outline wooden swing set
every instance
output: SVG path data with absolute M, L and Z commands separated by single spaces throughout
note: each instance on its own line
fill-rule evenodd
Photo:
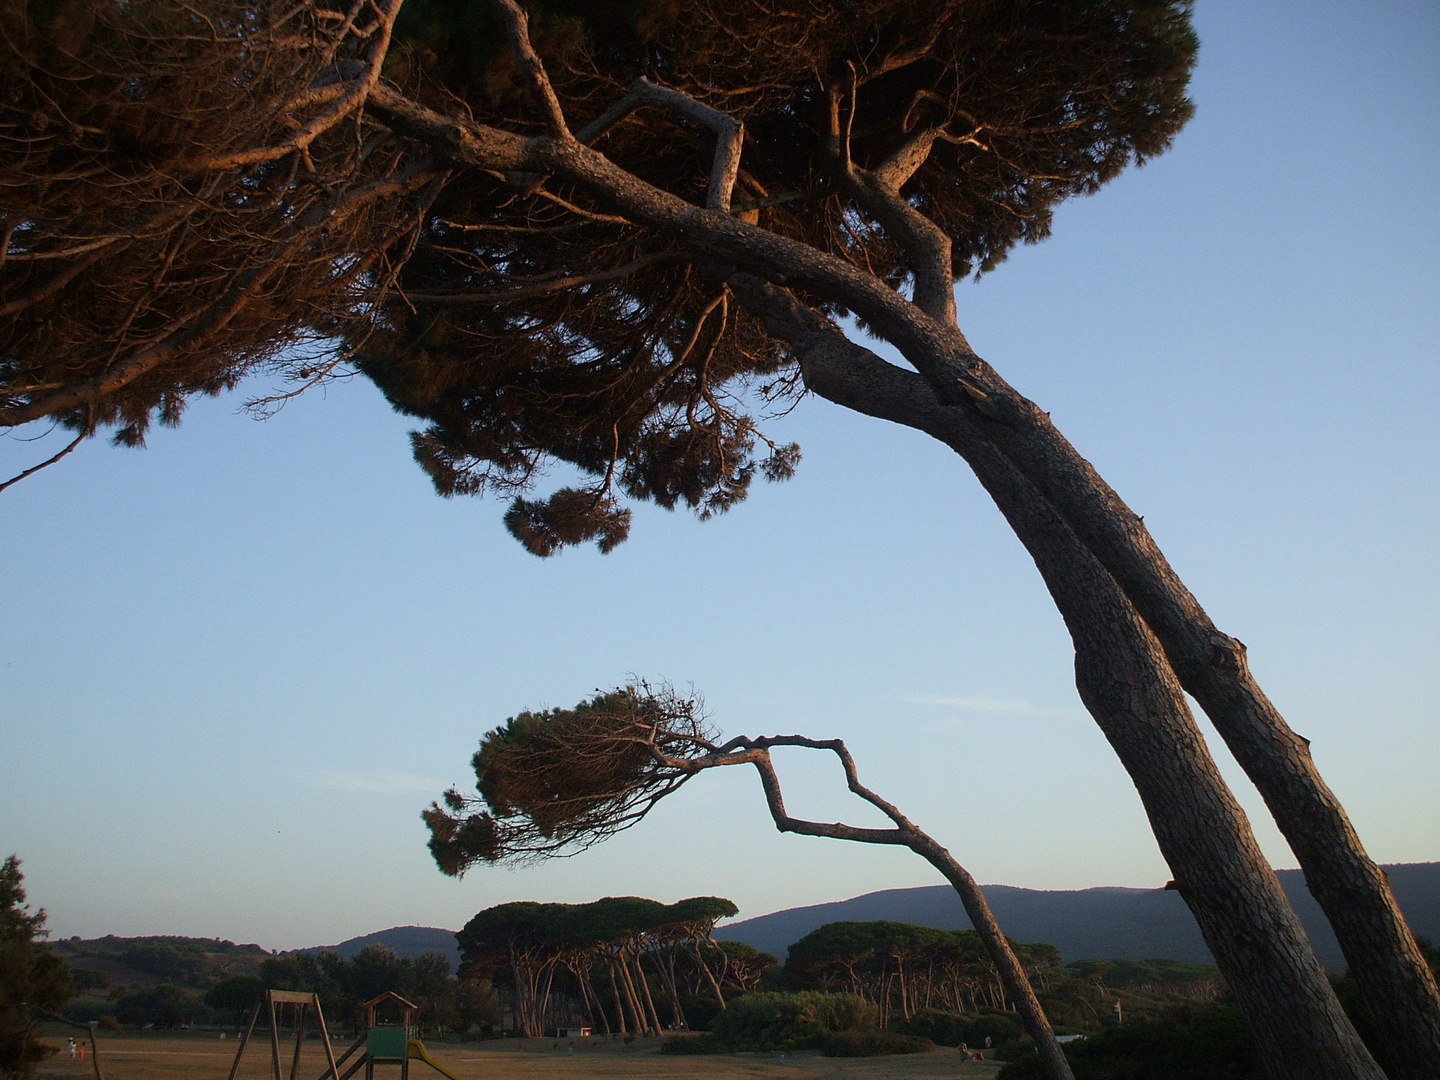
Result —
M 241 1039 L 228 1079 L 235 1080 L 244 1054 L 262 1011 L 268 1014 L 271 1050 L 272 1080 L 296 1080 L 306 1031 L 307 1011 L 313 1008 L 328 1067 L 318 1080 L 349 1080 L 364 1067 L 366 1080 L 374 1080 L 375 1065 L 398 1065 L 401 1080 L 408 1080 L 409 1061 L 418 1059 L 452 1080 L 460 1078 L 431 1056 L 419 1038 L 415 1021 L 420 1008 L 392 991 L 382 994 L 363 1005 L 365 1032 L 337 1059 L 334 1053 L 318 995 L 313 993 L 265 989 L 255 1007 L 249 1025 Z M 282 1075 L 280 1021 L 286 1005 L 293 1007 L 294 1049 L 287 1078 Z M 398 1006 L 401 1015 L 399 1024 L 380 1024 L 377 1019 L 378 1009 L 389 1005 Z

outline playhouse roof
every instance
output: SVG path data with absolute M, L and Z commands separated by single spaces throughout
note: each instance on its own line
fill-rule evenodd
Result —
M 419 1012 L 419 1007 L 392 991 L 387 991 L 364 1004 L 363 1009 L 371 1010 L 384 1003 L 392 1001 L 399 1004 L 402 1008 Z

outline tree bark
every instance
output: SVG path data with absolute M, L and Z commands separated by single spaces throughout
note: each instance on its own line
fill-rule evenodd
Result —
M 1108 572 L 1051 506 L 960 410 L 940 405 L 924 378 L 901 370 L 841 337 L 810 341 L 799 350 L 807 387 L 840 405 L 925 431 L 964 456 L 1032 556 L 1068 627 L 1076 650 L 1076 682 L 1082 698 L 1134 781 L 1164 857 L 1256 1036 L 1268 1073 L 1277 1080 L 1383 1077 L 1342 1010 L 1240 809 L 1218 772 L 1184 700 L 1183 691 L 1153 634 Z
M 1012 1000 L 1022 1025 L 1035 1039 L 1036 1048 L 1050 1076 L 1069 1077 L 1072 1072 L 1029 980 L 1004 935 L 982 891 L 972 876 L 950 854 L 948 850 L 931 838 L 923 834 L 908 845 L 938 869 L 952 885 L 997 969 L 997 978 Z M 1043 1037 L 1035 1037 L 1036 1030 L 1043 1031 Z
M 1195 698 L 1257 790 L 1302 867 L 1307 886 L 1327 916 L 1367 1005 L 1394 1054 L 1392 1080 L 1431 1080 L 1440 1074 L 1440 990 L 1394 898 L 1384 871 L 1370 859 L 1341 804 L 1319 774 L 1305 739 L 1294 731 L 1262 690 L 1249 670 L 1244 643 L 1220 631 L 1172 568 L 1142 522 L 1033 403 L 1010 391 L 1015 400 L 997 417 L 967 406 L 975 427 L 1029 479 L 1111 575 L 1155 635 L 1184 689 Z
M 727 1006 L 720 984 L 711 971 L 702 954 L 698 938 L 692 938 L 692 943 L 699 967 L 710 984 L 720 1009 L 725 1010 Z
M 613 959 L 607 958 L 607 968 L 617 1015 L 617 1024 L 621 1035 L 628 1033 L 627 1029 L 625 1011 L 615 974 Z
M 655 1035 L 660 1036 L 663 1030 L 643 966 L 641 950 L 636 949 L 634 959 L 634 964 L 636 976 L 650 1023 Z
M 585 187 L 610 207 L 704 255 L 775 282 L 791 282 L 849 308 L 906 356 L 926 378 L 939 403 L 967 412 L 970 421 L 1052 508 L 1080 551 L 1098 562 L 1133 613 L 1146 622 L 1164 657 L 1195 696 L 1262 795 L 1305 871 L 1307 882 L 1325 911 L 1374 1015 L 1403 1064 L 1396 1079 L 1440 1076 L 1440 994 L 1379 870 L 1365 853 L 1341 807 L 1320 779 L 1305 747 L 1251 679 L 1240 643 L 1218 632 L 1163 559 L 1142 524 L 1034 405 L 1018 394 L 972 351 L 958 329 L 928 316 L 876 278 L 830 255 L 650 186 L 570 137 L 555 135 L 530 139 L 425 110 L 382 85 L 376 86 L 369 103 L 396 131 L 421 139 L 455 161 L 494 171 L 561 175 Z

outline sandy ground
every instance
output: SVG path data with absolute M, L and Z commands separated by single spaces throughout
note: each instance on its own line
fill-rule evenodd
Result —
M 937 1049 L 928 1053 L 864 1059 L 829 1059 L 810 1053 L 780 1055 L 660 1056 L 654 1043 L 629 1045 L 576 1040 L 571 1054 L 570 1041 L 526 1040 L 522 1051 L 513 1040 L 476 1044 L 427 1044 L 432 1056 L 465 1080 L 760 1080 L 977 1080 L 994 1077 L 998 1064 L 962 1063 L 954 1049 Z M 189 1037 L 101 1038 L 99 1060 L 104 1080 L 226 1080 L 235 1057 L 237 1043 L 193 1035 Z M 269 1039 L 255 1038 L 246 1050 L 236 1080 L 272 1080 Z M 95 1080 L 91 1060 L 70 1062 L 62 1052 L 39 1067 L 41 1080 Z M 327 1069 L 323 1051 L 315 1040 L 306 1040 L 296 1080 L 314 1080 Z M 444 1080 L 421 1061 L 411 1061 L 411 1080 Z M 400 1080 L 397 1066 L 376 1066 L 376 1080 Z M 293 1044 L 281 1047 L 282 1076 L 288 1079 Z M 338 1057 L 350 1043 L 342 1038 L 334 1047 Z

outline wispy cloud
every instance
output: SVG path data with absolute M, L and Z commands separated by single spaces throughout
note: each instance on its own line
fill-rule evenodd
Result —
M 926 696 L 907 699 L 913 704 L 927 705 L 966 711 L 1002 714 L 1038 718 L 1072 717 L 1081 715 L 1080 710 L 1037 707 L 1023 700 L 960 696 Z
M 340 791 L 383 794 L 420 793 L 435 795 L 448 786 L 444 781 L 429 777 L 401 774 L 375 774 L 369 775 L 332 771 L 313 771 L 307 774 L 312 783 L 322 787 Z

